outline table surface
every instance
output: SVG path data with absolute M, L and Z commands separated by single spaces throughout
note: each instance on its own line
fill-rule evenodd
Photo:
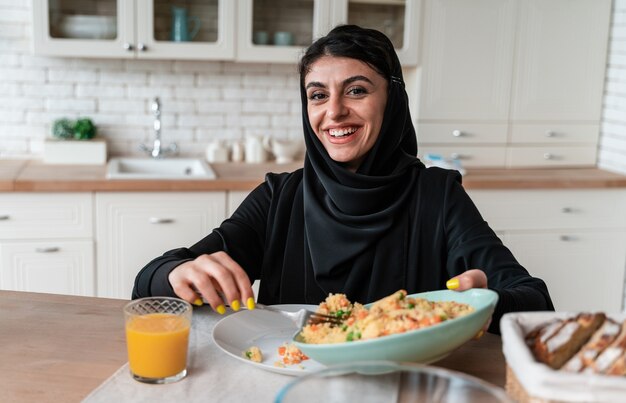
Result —
M 61 402 L 80 401 L 115 372 L 127 359 L 126 355 L 122 307 L 129 301 L 123 300 L 8 291 L 0 291 L 0 343 L 4 353 L 0 365 L 0 401 L 5 402 Z M 474 376 L 501 387 L 505 386 L 505 364 L 500 336 L 487 334 L 479 340 L 469 342 L 444 359 L 431 365 L 462 372 Z

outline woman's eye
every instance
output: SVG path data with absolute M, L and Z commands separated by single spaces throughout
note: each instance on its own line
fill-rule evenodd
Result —
M 313 92 L 315 93 L 310 94 L 308 98 L 311 100 L 320 100 L 325 98 L 325 94 L 323 93 L 317 92 Z
M 360 87 L 353 87 L 348 90 L 348 94 L 353 95 L 362 95 L 367 93 L 367 92 L 364 88 Z

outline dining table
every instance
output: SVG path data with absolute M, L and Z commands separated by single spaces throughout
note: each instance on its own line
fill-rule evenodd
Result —
M 197 349 L 190 351 L 191 368 L 186 378 L 172 385 L 146 385 L 132 380 L 127 367 L 123 309 L 129 300 L 0 290 L 0 344 L 3 353 L 0 362 L 0 402 L 156 401 L 172 401 L 174 396 L 185 397 L 185 402 L 194 401 L 190 397 L 207 392 L 199 401 L 227 401 L 271 401 L 281 387 L 292 381 L 294 377 L 253 368 L 227 355 L 217 347 L 210 337 L 211 326 L 222 317 L 206 306 L 194 309 L 194 317 L 207 319 L 197 336 Z M 503 388 L 505 384 L 506 368 L 500 336 L 488 333 L 479 339 L 469 341 L 446 357 L 429 365 L 466 374 Z M 262 395 L 265 387 L 267 396 Z

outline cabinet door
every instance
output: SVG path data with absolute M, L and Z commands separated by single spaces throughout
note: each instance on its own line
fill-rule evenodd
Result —
M 572 231 L 556 233 L 529 233 L 507 234 L 504 241 L 519 261 L 532 275 L 543 279 L 546 283 L 557 311 L 590 311 L 621 312 L 624 287 L 624 268 L 626 264 L 626 231 L 608 231 L 592 232 Z
M 245 191 L 228 191 L 227 210 L 227 217 L 230 217 L 243 201 L 251 192 Z
M 134 57 L 133 45 L 135 41 L 134 33 L 135 5 L 134 0 L 91 0 L 78 2 L 70 0 L 33 0 L 32 4 L 33 18 L 33 49 L 36 54 L 60 56 L 80 56 L 130 58 Z
M 242 61 L 256 61 L 276 63 L 297 63 L 304 48 L 308 46 L 317 38 L 324 35 L 328 30 L 330 0 L 239 0 L 238 7 L 237 60 Z
M 136 274 L 151 260 L 169 250 L 181 247 L 188 247 L 200 240 L 225 219 L 225 209 L 226 201 L 225 192 L 193 192 L 185 193 L 163 192 L 151 192 L 147 193 L 96 193 L 97 257 L 98 272 L 97 281 L 97 295 L 103 297 L 130 298 Z
M 95 284 L 93 242 L 89 240 L 51 240 L 49 241 L 10 241 L 0 242 L 0 289 L 35 292 L 76 295 L 89 296 L 95 296 Z
M 403 66 L 415 66 L 418 62 L 418 50 L 421 15 L 420 14 L 422 0 L 340 0 L 332 2 L 330 12 L 330 28 L 339 24 L 354 24 L 364 27 L 376 29 L 386 34 L 392 41 Z
M 514 93 L 512 108 L 512 118 L 516 120 L 533 119 L 560 120 L 595 121 L 600 119 L 606 62 L 607 42 L 610 20 L 611 0 L 525 0 L 520 2 L 519 40 L 517 46 Z
M 421 85 L 418 117 L 420 121 L 434 119 L 479 120 L 493 120 L 505 122 L 508 118 L 514 46 L 516 1 L 510 0 L 477 0 L 473 1 L 453 0 L 426 0 L 424 12 L 424 29 Z
M 224 60 L 233 59 L 235 54 L 235 2 L 231 0 L 193 0 L 184 2 L 184 6 L 174 5 L 170 2 L 162 2 L 151 0 L 137 0 L 137 57 L 142 58 L 183 59 L 215 59 Z

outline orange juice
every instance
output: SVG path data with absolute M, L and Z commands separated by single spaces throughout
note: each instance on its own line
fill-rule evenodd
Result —
M 135 375 L 146 378 L 167 378 L 178 374 L 186 369 L 188 342 L 190 327 L 190 321 L 187 317 L 166 313 L 150 313 L 150 314 L 135 316 L 129 319 L 126 324 L 126 333 L 129 363 L 131 372 Z

